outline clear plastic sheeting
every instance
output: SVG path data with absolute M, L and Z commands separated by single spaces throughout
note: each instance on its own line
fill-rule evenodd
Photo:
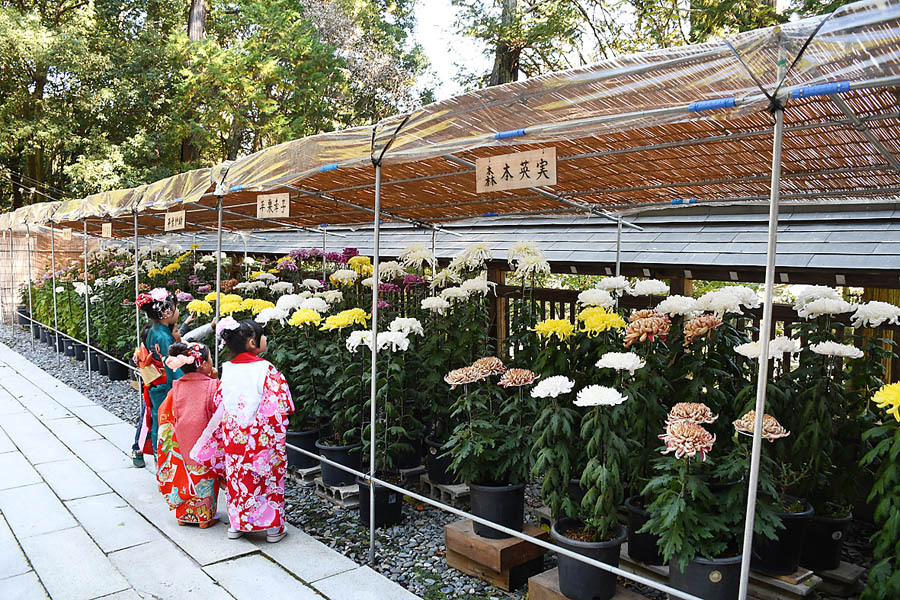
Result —
M 197 202 L 205 195 L 212 192 L 221 180 L 230 163 L 224 163 L 211 168 L 199 169 L 177 174 L 142 187 L 140 197 L 136 204 L 136 208 L 140 212 L 147 210 L 165 210 L 181 204 L 192 204 Z

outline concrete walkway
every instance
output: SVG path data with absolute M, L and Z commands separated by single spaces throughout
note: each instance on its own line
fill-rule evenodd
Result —
M 116 599 L 227 599 L 290 598 L 294 600 L 413 600 L 418 597 L 369 568 L 362 567 L 290 525 L 288 536 L 278 544 L 267 544 L 264 538 L 228 540 L 224 523 L 207 530 L 179 526 L 158 492 L 151 461 L 145 469 L 133 469 L 129 456 L 135 428 L 59 381 L 0 343 L 0 598 L 20 600 L 51 598 L 58 600 Z M 220 495 L 219 514 L 224 515 L 224 493 Z

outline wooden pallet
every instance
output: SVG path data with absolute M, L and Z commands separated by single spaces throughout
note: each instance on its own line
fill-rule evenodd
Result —
M 470 492 L 469 487 L 465 484 L 457 484 L 453 485 L 437 484 L 432 483 L 426 473 L 419 475 L 419 481 L 423 489 L 428 496 L 443 503 L 458 507 L 463 506 L 468 500 Z
M 320 476 L 321 471 L 321 467 L 319 465 L 306 469 L 296 469 L 289 467 L 287 470 L 287 475 L 289 479 L 301 486 L 306 487 L 311 487 L 315 485 L 315 479 Z
M 506 591 L 511 591 L 525 585 L 529 578 L 543 570 L 543 559 L 546 549 L 518 538 L 488 539 L 474 533 L 473 521 L 467 519 L 449 524 L 445 526 L 445 540 L 447 565 L 460 571 L 483 580 Z M 524 533 L 542 539 L 548 539 L 549 535 L 541 529 L 533 525 L 526 525 Z
M 837 569 L 822 571 L 817 571 L 816 574 L 822 578 L 822 582 L 816 590 L 828 595 L 843 597 L 849 597 L 858 595 L 862 590 L 864 585 L 861 581 L 861 577 L 866 572 L 864 568 L 854 564 L 842 561 Z
M 567 600 L 566 596 L 563 595 L 559 588 L 559 578 L 558 567 L 531 577 L 528 581 L 528 600 Z M 620 585 L 617 588 L 612 600 L 645 600 L 647 599 L 643 596 L 625 588 Z
M 316 495 L 342 508 L 348 509 L 357 507 L 359 504 L 359 485 L 355 484 L 346 486 L 332 486 L 324 484 L 322 477 L 315 477 L 314 482 L 316 487 L 315 492 Z

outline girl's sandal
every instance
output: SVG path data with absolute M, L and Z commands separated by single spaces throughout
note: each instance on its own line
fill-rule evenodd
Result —
M 215 525 L 219 522 L 219 518 L 213 518 L 209 520 L 202 522 L 199 523 L 199 528 L 204 529 L 211 527 Z

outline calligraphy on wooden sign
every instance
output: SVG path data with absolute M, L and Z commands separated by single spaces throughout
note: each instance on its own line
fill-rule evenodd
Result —
M 112 223 L 103 223 L 101 231 L 101 238 L 112 238 Z
M 289 193 L 280 193 L 276 194 L 257 195 L 257 218 L 282 218 L 290 216 L 290 197 Z
M 165 232 L 183 230 L 185 227 L 185 210 L 170 212 L 165 213 L 165 224 L 164 228 Z
M 61 236 L 62 240 L 67 241 L 71 241 L 72 237 L 72 229 L 70 228 L 64 228 L 60 230 L 61 232 Z
M 557 181 L 556 147 L 549 147 L 543 149 L 476 159 L 476 193 L 480 193 L 536 187 L 553 186 Z

